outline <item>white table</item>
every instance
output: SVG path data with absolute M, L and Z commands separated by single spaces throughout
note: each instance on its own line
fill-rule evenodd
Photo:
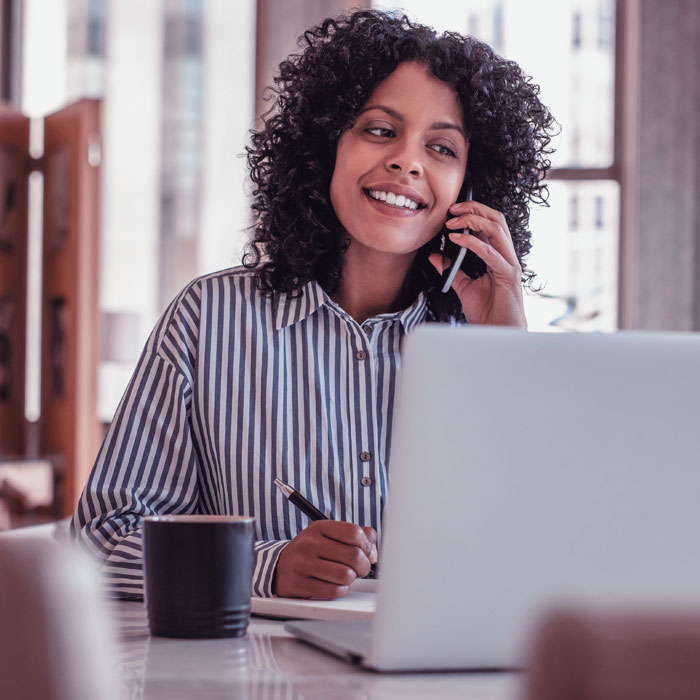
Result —
M 485 700 L 517 700 L 520 695 L 521 677 L 516 674 L 498 673 L 455 673 L 381 674 L 365 671 L 301 642 L 285 632 L 281 622 L 252 617 L 247 636 L 242 639 L 207 640 L 184 640 L 152 637 L 149 632 L 143 603 L 115 601 L 110 603 L 119 635 L 118 662 L 123 680 L 123 697 L 132 700 L 225 699 L 258 700 L 366 700 L 464 699 Z

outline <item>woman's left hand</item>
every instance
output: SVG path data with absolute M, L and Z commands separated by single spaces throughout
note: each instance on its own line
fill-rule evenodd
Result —
M 516 326 L 526 328 L 521 278 L 522 270 L 516 254 L 505 218 L 501 213 L 475 201 L 452 204 L 449 211 L 456 217 L 447 221 L 446 228 L 456 230 L 449 234 L 452 241 L 460 246 L 471 250 L 485 262 L 487 269 L 485 275 L 473 280 L 460 269 L 451 284 L 461 302 L 467 322 L 477 324 Z M 440 253 L 434 253 L 428 258 L 440 275 L 451 262 L 448 258 Z M 473 232 L 463 234 L 460 230 L 469 228 Z

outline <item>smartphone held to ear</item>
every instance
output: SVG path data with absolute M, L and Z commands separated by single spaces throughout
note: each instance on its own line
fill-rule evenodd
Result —
M 453 242 L 449 239 L 449 235 L 445 235 L 445 247 L 442 253 L 453 261 L 451 264 L 443 273 L 442 279 L 443 279 L 442 293 L 448 292 L 457 273 L 460 269 L 471 278 L 475 279 L 486 273 L 486 266 L 484 261 L 471 251 Z M 459 201 L 471 201 L 473 190 L 471 185 L 467 185 L 464 198 L 457 199 Z M 463 233 L 471 233 L 470 229 L 464 229 Z

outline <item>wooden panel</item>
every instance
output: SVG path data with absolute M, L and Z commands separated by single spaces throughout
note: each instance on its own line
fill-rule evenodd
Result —
M 27 190 L 29 131 L 29 120 L 0 101 L 0 457 L 23 454 L 25 447 L 25 362 L 27 255 Z
M 99 356 L 98 276 L 100 169 L 99 165 L 100 121 L 100 103 L 94 100 L 83 100 L 47 117 L 45 123 L 44 192 L 44 229 L 42 315 L 42 408 L 40 431 L 41 454 L 61 456 L 64 466 L 64 514 L 70 514 L 74 508 L 99 447 L 99 425 L 97 417 L 97 371 Z

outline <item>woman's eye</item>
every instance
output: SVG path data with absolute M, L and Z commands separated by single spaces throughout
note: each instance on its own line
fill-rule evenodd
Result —
M 454 158 L 458 157 L 455 151 L 447 146 L 440 144 L 434 144 L 429 147 L 442 155 L 450 156 Z
M 377 136 L 384 137 L 391 137 L 395 134 L 391 129 L 383 127 L 370 127 L 366 129 L 367 133 Z

